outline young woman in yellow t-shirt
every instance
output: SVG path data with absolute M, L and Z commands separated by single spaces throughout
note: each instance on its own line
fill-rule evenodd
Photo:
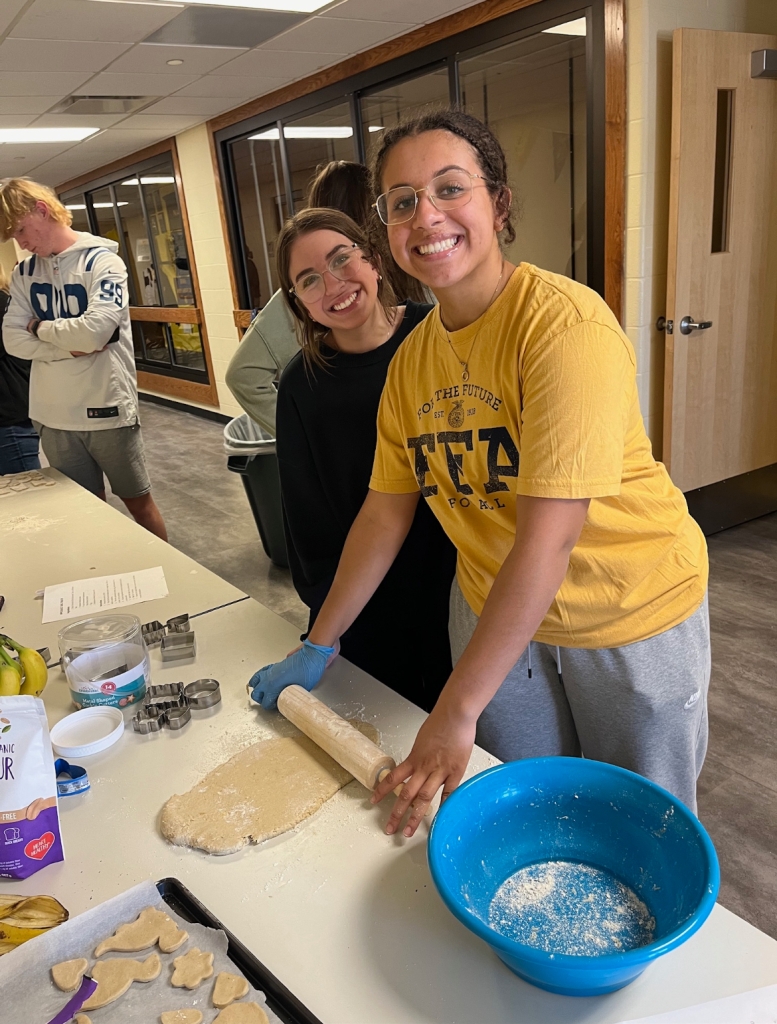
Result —
M 554 754 L 580 755 L 623 765 L 665 786 L 695 810 L 695 785 L 708 742 L 706 699 L 710 671 L 706 545 L 680 493 L 653 457 L 638 406 L 634 351 L 606 304 L 594 292 L 564 277 L 505 260 L 499 240 L 514 241 L 505 155 L 489 128 L 462 112 L 439 111 L 385 132 L 373 167 L 377 206 L 395 262 L 431 289 L 440 304 L 407 339 L 391 363 L 378 418 L 378 441 L 369 494 L 349 533 L 336 576 L 305 648 L 260 673 L 262 692 L 276 692 L 292 682 L 315 686 L 338 639 L 370 598 L 402 545 L 420 496 L 426 500 L 458 550 L 457 577 L 451 595 L 450 632 L 455 668 L 408 756 L 375 791 L 375 802 L 404 782 L 387 826 L 394 833 L 410 808 L 404 835 L 412 835 L 437 790 L 446 795 L 459 784 L 475 740 L 503 760 Z M 385 646 L 402 644 L 386 621 Z

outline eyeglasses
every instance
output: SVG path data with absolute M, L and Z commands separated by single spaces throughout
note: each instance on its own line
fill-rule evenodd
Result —
M 439 211 L 443 212 L 463 207 L 471 201 L 473 189 L 480 186 L 473 185 L 473 179 L 481 179 L 487 186 L 488 182 L 483 176 L 458 170 L 452 170 L 436 177 L 424 188 L 415 190 L 408 186 L 397 187 L 379 196 L 374 206 L 381 220 L 385 225 L 390 226 L 406 222 L 413 218 L 418 204 L 419 193 L 426 192 L 431 203 Z
M 355 270 L 358 262 L 366 259 L 361 248 L 354 242 L 350 248 L 339 252 L 333 256 L 322 273 L 311 272 L 307 274 L 293 287 L 289 290 L 289 294 L 298 298 L 305 302 L 315 301 L 325 294 L 326 288 L 323 273 L 329 272 L 333 276 L 339 280 L 347 280 L 349 274 Z

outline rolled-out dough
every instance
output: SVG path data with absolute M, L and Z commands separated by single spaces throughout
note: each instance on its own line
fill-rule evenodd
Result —
M 160 1019 L 161 1024 L 200 1024 L 203 1020 L 203 1015 L 198 1009 L 184 1009 L 162 1012 Z
M 214 1020 L 214 1024 L 269 1024 L 269 1020 L 264 1010 L 255 1001 L 245 1003 L 233 1003 L 221 1011 Z
M 78 988 L 85 973 L 88 967 L 88 961 L 84 958 L 79 958 L 59 963 L 53 966 L 51 970 L 52 977 L 54 982 L 59 989 L 66 992 L 73 991 Z
M 342 787 L 352 780 L 352 776 L 311 740 L 301 735 L 266 741 L 248 747 L 208 774 L 186 794 L 172 796 L 163 807 L 161 818 L 161 832 L 170 843 L 201 849 L 210 854 L 224 855 L 236 852 L 250 843 L 259 843 L 292 828 L 317 810 Z M 358 722 L 353 724 L 372 739 L 378 740 L 377 729 L 366 723 Z
M 95 957 L 99 957 L 109 951 L 137 952 L 150 947 L 158 943 L 161 951 L 167 953 L 175 951 L 188 939 L 188 932 L 179 928 L 170 916 L 152 906 L 143 910 L 135 921 L 120 926 L 113 935 L 99 944 L 95 950 Z
M 212 994 L 212 1001 L 215 1008 L 223 1008 L 246 995 L 249 989 L 248 982 L 244 977 L 227 972 L 221 972 L 216 978 Z

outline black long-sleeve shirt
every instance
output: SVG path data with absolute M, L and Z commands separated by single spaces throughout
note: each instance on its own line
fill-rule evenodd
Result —
M 29 397 L 30 361 L 17 358 L 7 353 L 2 341 L 2 321 L 11 298 L 7 292 L 0 291 L 0 427 L 21 426 L 31 426 L 29 415 Z
M 300 353 L 289 362 L 280 382 L 277 407 L 277 447 L 290 565 L 296 590 L 311 610 L 311 626 L 331 586 L 348 532 L 367 495 L 377 437 L 377 412 L 389 365 L 400 344 L 432 307 L 407 301 L 403 320 L 390 339 L 378 348 L 362 354 L 343 353 L 324 347 L 328 360 L 326 369 L 307 369 Z M 447 631 L 449 591 L 455 569 L 455 550 L 424 501 L 420 501 L 411 530 L 392 567 L 361 615 L 341 639 L 341 654 L 422 707 L 430 709 L 452 669 Z

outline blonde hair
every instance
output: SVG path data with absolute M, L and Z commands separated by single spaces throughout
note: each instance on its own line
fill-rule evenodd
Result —
M 37 202 L 42 202 L 46 204 L 51 219 L 67 227 L 72 223 L 72 214 L 65 207 L 50 188 L 26 178 L 11 178 L 0 181 L 0 240 L 6 241 L 13 236 L 21 220 L 34 210 Z

